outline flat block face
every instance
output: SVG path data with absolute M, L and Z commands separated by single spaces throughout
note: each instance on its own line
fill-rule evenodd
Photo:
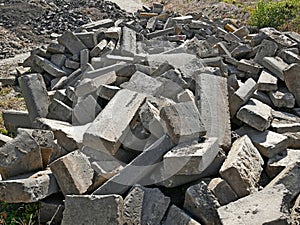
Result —
M 174 205 L 172 205 L 169 210 L 167 216 L 167 218 L 165 222 L 165 225 L 175 225 L 173 224 L 182 225 L 200 225 L 200 223 L 199 223 L 193 219 L 182 210 L 176 206 Z
M 289 195 L 288 191 L 283 185 L 279 185 L 272 188 L 266 188 L 261 191 L 221 207 L 217 210 L 220 217 L 221 221 L 223 225 L 229 225 L 252 224 L 274 224 L 278 223 L 283 224 L 287 224 L 287 212 L 282 211 L 287 207 L 287 202 L 285 202 L 285 198 Z
M 122 140 L 126 134 L 129 128 L 130 123 L 141 105 L 145 101 L 145 96 L 129 90 L 123 89 L 118 92 L 108 104 L 101 112 L 96 118 L 92 124 L 88 129 L 84 135 L 83 141 L 84 145 L 88 146 L 95 149 L 104 148 L 113 154 L 115 154 L 121 144 Z
M 90 163 L 85 155 L 78 151 L 75 151 L 63 157 L 62 157 L 50 164 L 50 168 L 55 176 L 60 187 L 64 195 L 73 194 L 84 194 L 88 189 L 91 186 L 94 173 L 93 169 L 91 167 Z
M 220 174 L 223 179 L 227 181 L 227 182 L 237 194 L 240 198 L 248 195 L 257 191 L 257 182 L 259 181 L 261 173 L 263 169 L 262 166 L 264 162 L 258 151 L 254 146 L 248 136 L 245 135 L 234 142 L 226 160 L 225 161 L 220 170 Z
M 172 139 L 176 143 L 181 143 L 196 140 L 200 137 L 199 136 L 205 135 L 206 131 L 202 122 L 198 111 L 194 102 L 186 102 L 184 103 L 178 103 L 173 105 L 167 106 L 162 109 L 160 114 L 161 118 L 165 121 L 167 126 L 168 132 Z
M 278 78 L 277 78 L 267 71 L 265 70 L 263 70 L 259 77 L 257 89 L 261 91 L 268 91 L 277 90 L 278 86 L 277 84 L 278 80 Z
M 81 50 L 87 49 L 87 47 L 81 42 L 79 38 L 74 35 L 71 31 L 65 31 L 63 35 L 58 38 L 59 45 L 60 44 L 64 46 L 74 55 L 79 56 Z
M 164 156 L 164 167 L 166 174 L 170 174 L 183 175 L 194 175 L 201 174 L 213 161 L 217 155 L 219 151 L 218 141 L 217 138 L 210 138 L 203 143 L 200 143 L 192 145 L 184 145 L 175 147 Z
M 265 104 L 255 99 L 251 98 L 248 102 L 247 105 L 243 106 L 238 112 L 237 114 L 237 118 L 248 125 L 260 131 L 264 131 L 265 130 L 270 126 L 272 117 L 271 111 L 272 113 L 272 108 Z
M 104 195 L 106 196 L 84 195 L 79 196 L 77 195 L 67 195 L 65 202 L 65 209 L 63 215 L 62 225 L 71 225 L 69 224 L 86 225 L 88 224 L 93 225 L 108 225 L 106 224 L 114 225 L 118 225 L 122 223 L 122 216 L 121 212 L 123 203 L 122 197 L 118 195 Z
M 300 76 L 300 65 L 298 64 L 291 64 L 284 72 L 284 76 L 285 82 L 289 90 L 295 97 L 296 101 L 300 107 L 300 86 L 299 82 Z M 298 82 L 295 82 L 296 81 Z

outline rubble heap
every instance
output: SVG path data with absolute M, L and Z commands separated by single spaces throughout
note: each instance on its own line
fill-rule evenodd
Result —
M 300 35 L 292 32 L 282 33 L 272 28 L 264 28 L 255 34 L 245 26 L 239 27 L 230 20 L 210 20 L 200 14 L 181 16 L 165 11 L 162 4 L 156 3 L 151 7 L 145 7 L 137 13 L 136 18 L 130 21 L 105 19 L 83 25 L 74 32 L 67 31 L 45 48 L 36 49 L 20 68 L 18 81 L 29 111 L 4 111 L 3 116 L 7 130 L 18 133 L 15 139 L 2 139 L 3 145 L 0 150 L 0 172 L 3 179 L 0 183 L 0 200 L 12 203 L 21 202 L 41 202 L 41 222 L 51 224 L 151 224 L 178 225 L 205 224 L 295 224 L 299 223 L 300 162 Z

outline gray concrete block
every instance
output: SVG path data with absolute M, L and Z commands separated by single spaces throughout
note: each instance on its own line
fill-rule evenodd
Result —
M 80 39 L 80 40 L 88 49 L 92 49 L 93 48 L 97 45 L 98 41 L 97 40 L 97 36 L 95 32 L 82 32 L 80 33 L 75 33 L 75 36 Z
M 203 124 L 198 110 L 194 102 L 186 102 L 182 103 L 179 103 L 163 107 L 160 113 L 160 117 L 166 122 L 167 132 L 175 143 L 180 143 L 192 141 L 197 140 L 200 136 L 204 136 L 206 133 L 206 131 Z
M 84 154 L 78 151 L 74 151 L 58 159 L 50 164 L 50 168 L 54 175 L 61 190 L 64 195 L 73 194 L 84 194 L 92 184 L 92 180 L 93 178 L 94 172 L 88 159 Z
M 47 92 L 45 84 L 43 78 L 40 74 L 28 74 L 30 75 L 26 75 L 22 76 L 18 79 L 21 90 L 24 97 L 29 114 L 30 120 L 33 121 L 38 117 L 46 117 L 48 110 L 49 101 Z
M 279 89 L 277 84 L 278 80 L 277 77 L 273 76 L 272 74 L 265 70 L 263 70 L 260 75 L 257 84 L 257 90 L 262 91 L 271 91 Z
M 278 45 L 275 42 L 264 39 L 262 42 L 259 46 L 258 50 L 255 56 L 254 61 L 261 64 L 263 60 L 264 57 L 273 57 L 275 56 L 278 49 Z
M 28 203 L 37 202 L 55 193 L 60 192 L 54 176 L 49 169 L 45 171 L 41 171 L 34 174 L 28 174 L 16 177 L 11 178 L 0 182 L 0 191 L 1 193 L 0 200 L 7 203 Z
M 6 135 L 0 134 L 0 147 L 4 146 L 5 144 L 13 140 L 14 139 Z
M 229 100 L 230 110 L 230 115 L 232 119 L 241 106 L 245 104 L 251 97 L 255 91 L 257 86 L 256 82 L 251 78 L 250 78 L 242 85 L 241 85 L 239 89 L 231 96 Z
M 65 67 L 76 70 L 77 69 L 80 67 L 80 63 L 68 58 L 67 58 L 65 62 Z
M 219 151 L 218 141 L 217 138 L 209 138 L 203 143 L 189 144 L 185 144 L 179 145 L 172 149 L 166 154 L 165 154 L 163 158 L 164 170 L 166 174 L 187 175 L 198 175 L 202 173 L 205 169 L 209 167 L 217 155 Z
M 193 217 L 199 221 L 201 223 L 206 224 L 219 225 L 221 224 L 220 219 L 218 215 L 217 210 L 220 206 L 217 199 L 211 192 L 208 188 L 207 184 L 203 181 L 200 182 L 200 183 L 192 186 L 188 188 L 185 194 L 184 209 L 191 213 Z
M 100 85 L 100 86 L 97 92 L 97 95 L 102 98 L 106 100 L 111 100 L 120 89 L 119 87 L 107 85 Z
M 292 39 L 282 33 L 274 28 L 270 27 L 268 27 L 260 29 L 260 34 L 261 32 L 264 36 L 266 38 L 270 40 L 275 42 L 278 45 L 279 49 L 286 47 L 293 47 L 297 46 L 297 42 L 296 42 Z
M 299 82 L 294 82 L 299 80 L 300 68 L 300 64 L 291 64 L 285 69 L 283 73 L 284 77 L 284 80 L 288 89 L 294 96 L 298 105 L 299 107 L 300 105 L 300 86 Z
M 103 196 L 87 195 L 67 195 L 65 202 L 65 209 L 63 215 L 62 225 L 67 225 L 71 224 L 78 225 L 84 224 L 95 225 L 108 225 L 106 224 L 114 225 L 118 225 L 122 224 L 122 212 L 123 200 L 121 196 L 117 195 L 107 195 Z
M 261 132 L 249 127 L 244 126 L 235 131 L 238 135 L 242 136 L 247 134 L 255 146 L 263 156 L 270 158 L 275 156 L 277 154 L 282 152 L 288 147 L 289 143 L 289 138 L 286 136 L 272 131 L 266 130 Z
M 165 196 L 158 188 L 146 188 L 138 185 L 134 186 L 124 200 L 123 215 L 124 222 L 130 225 L 138 224 L 145 225 L 155 225 L 160 223 L 164 215 L 167 210 L 170 203 L 170 198 Z
M 105 74 L 106 74 L 110 72 L 116 71 L 121 68 L 127 63 L 124 62 L 120 62 L 122 63 L 119 63 L 105 67 L 97 69 L 95 69 L 91 66 L 93 69 L 86 72 L 82 75 L 82 80 L 86 78 L 88 78 L 93 79 Z
M 63 217 L 64 204 L 62 199 L 58 196 L 55 195 L 41 201 L 40 202 L 40 222 L 43 223 L 47 223 L 50 225 L 52 225 L 57 224 L 61 222 Z
M 53 54 L 51 57 L 51 62 L 57 66 L 61 68 L 65 65 L 66 57 L 64 54 Z
M 145 96 L 129 90 L 120 90 L 113 98 L 97 117 L 93 123 L 88 129 L 84 135 L 84 144 L 92 148 L 101 150 L 103 149 L 115 154 L 119 148 L 122 142 L 124 137 L 129 130 L 129 126 L 131 122 L 137 111 L 145 99 Z
M 49 111 L 46 117 L 50 119 L 61 120 L 61 121 L 70 122 L 72 121 L 72 115 L 73 109 L 64 103 L 58 100 L 54 99 L 50 105 L 49 106 L 48 111 Z
M 248 136 L 245 135 L 234 142 L 226 160 L 225 161 L 220 170 L 220 174 L 223 179 L 228 183 L 239 197 L 244 197 L 252 193 L 257 192 L 258 182 L 260 178 L 261 173 L 263 170 L 262 165 L 263 167 L 264 162 L 260 154 L 251 141 Z M 243 169 L 247 167 L 249 169 Z
M 3 122 L 4 120 L 4 125 L 7 130 L 12 133 L 16 133 L 17 129 L 21 127 L 22 128 L 31 128 L 33 125 L 29 117 L 29 115 L 28 111 L 23 111 L 9 110 L 5 110 L 2 112 Z
M 26 132 L 22 132 L 22 133 L 2 147 L 0 150 L 1 154 L 0 161 L 0 171 L 1 175 L 4 179 L 26 173 L 39 170 L 43 168 L 42 155 L 39 147 L 37 143 L 33 137 Z
M 195 76 L 196 84 L 196 88 L 195 93 L 197 101 L 196 103 L 203 123 L 207 132 L 207 137 L 217 137 L 219 145 L 226 149 L 230 148 L 231 144 L 231 128 L 229 110 L 228 96 L 227 85 L 227 81 L 225 78 L 212 75 L 208 74 L 200 74 Z
M 104 50 L 108 44 L 108 41 L 105 39 L 101 40 L 90 52 L 90 56 L 92 57 L 95 57 L 100 56 L 100 55 Z
M 136 33 L 135 31 L 125 26 L 122 28 L 122 32 L 121 45 L 120 50 L 123 56 L 124 55 L 133 55 L 137 53 Z
M 300 132 L 287 132 L 285 133 L 282 134 L 286 136 L 290 139 L 289 140 L 288 148 L 296 149 L 300 149 Z
M 61 77 L 67 75 L 67 73 L 63 70 L 58 67 L 50 61 L 49 60 L 36 55 L 34 58 L 34 62 L 40 67 L 44 70 L 51 75 L 55 77 Z
M 270 91 L 268 94 L 271 100 L 275 107 L 282 108 L 294 108 L 295 104 L 295 99 L 294 95 L 290 92 L 289 92 L 287 88 L 283 87 L 280 87 L 278 90 L 274 91 Z
M 286 199 L 289 195 L 288 191 L 283 185 L 279 185 L 272 188 L 266 188 L 258 192 L 219 208 L 218 211 L 221 221 L 223 225 L 238 225 L 247 223 L 248 224 L 287 224 L 288 216 L 287 207 L 288 209 L 288 203 Z
M 278 54 L 279 57 L 283 59 L 286 63 L 290 64 L 294 63 L 298 63 L 299 64 L 300 62 L 300 58 L 299 53 L 300 52 L 296 53 L 291 50 L 287 49 L 282 49 Z M 296 49 L 299 51 L 297 48 Z
M 111 19 L 101 19 L 103 20 L 99 20 L 95 21 L 85 24 L 82 26 L 80 27 L 83 29 L 88 31 L 101 28 L 108 28 L 114 26 L 114 21 Z
M 64 46 L 59 44 L 59 43 L 52 42 L 48 45 L 47 50 L 48 52 L 54 54 L 64 54 L 65 50 L 65 47 Z
M 169 209 L 167 214 L 166 216 L 166 220 L 164 223 L 164 225 L 175 225 L 173 224 L 182 225 L 200 225 L 200 223 L 193 219 L 187 214 L 182 210 L 176 206 L 174 205 L 172 205 Z
M 85 49 L 81 51 L 80 54 L 80 66 L 82 71 L 84 71 L 86 67 L 89 62 L 90 58 L 90 51 L 87 49 Z
M 294 132 L 300 132 L 300 117 L 296 116 L 296 115 L 284 112 L 277 111 L 273 110 L 272 112 L 273 118 L 271 125 L 272 129 L 279 133 Z
M 66 47 L 66 49 L 72 53 L 74 55 L 79 57 L 80 51 L 87 48 L 81 41 L 78 37 L 75 36 L 73 32 L 69 31 L 65 31 L 64 34 L 57 39 L 59 43 L 60 44 Z
M 269 128 L 271 124 L 272 116 L 271 111 L 273 111 L 271 107 L 255 99 L 251 98 L 245 106 L 241 107 L 237 114 L 237 118 L 248 125 L 260 131 L 263 131 Z
M 281 58 L 276 56 L 277 57 L 264 57 L 261 63 L 264 67 L 270 71 L 277 77 L 281 80 L 284 81 L 284 72 L 288 67 L 289 65 L 284 62 Z

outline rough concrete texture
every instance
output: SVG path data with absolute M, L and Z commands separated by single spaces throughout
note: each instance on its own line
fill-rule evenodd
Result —
M 167 217 L 165 222 L 162 224 L 167 225 L 175 225 L 173 224 L 182 225 L 200 225 L 200 223 L 193 219 L 187 214 L 182 210 L 176 206 L 174 205 L 172 205 L 169 209 L 166 217 Z

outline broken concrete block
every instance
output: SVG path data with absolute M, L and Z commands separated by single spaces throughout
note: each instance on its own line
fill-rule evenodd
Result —
M 277 155 L 276 155 L 268 160 L 266 171 L 268 175 L 272 178 L 276 176 L 284 169 L 288 166 L 289 166 L 297 162 L 300 162 L 300 152 L 299 150 L 287 149 L 287 150 Z
M 296 149 L 300 149 L 300 132 L 286 132 L 288 133 L 284 133 L 282 134 L 286 136 L 290 139 L 289 140 L 288 148 Z
M 54 64 L 50 61 L 39 56 L 35 55 L 34 60 L 34 62 L 44 70 L 51 75 L 55 77 L 59 77 L 66 76 L 67 74 L 66 72 Z
M 283 152 L 287 147 L 289 143 L 289 139 L 287 136 L 273 132 L 273 131 L 266 130 L 261 132 L 249 127 L 244 126 L 234 132 L 241 136 L 246 135 L 248 135 L 251 140 L 260 153 L 266 157 L 270 158 L 281 152 Z
M 251 97 L 255 91 L 257 87 L 257 85 L 255 81 L 251 78 L 250 78 L 242 85 L 241 85 L 239 89 L 231 96 L 229 100 L 230 110 L 230 115 L 232 119 L 236 113 L 242 105 L 246 103 Z
M 198 220 L 201 223 L 206 224 L 219 225 L 221 224 L 220 219 L 218 215 L 217 210 L 220 206 L 220 205 L 217 200 L 217 199 L 211 192 L 208 188 L 207 184 L 203 181 L 200 183 L 192 186 L 188 188 L 185 194 L 184 209 L 185 209 L 192 214 L 194 218 Z
M 95 29 L 104 28 L 108 28 L 114 26 L 114 21 L 111 19 L 101 19 L 103 20 L 99 20 L 95 21 L 85 24 L 82 26 L 80 27 L 84 30 L 90 31 Z
M 196 89 L 195 93 L 197 101 L 197 106 L 203 123 L 207 132 L 207 137 L 217 137 L 220 146 L 226 149 L 230 148 L 231 144 L 231 128 L 229 110 L 228 95 L 227 86 L 227 82 L 226 78 L 216 76 L 208 74 L 199 74 L 197 77 L 195 74 L 196 85 Z
M 259 48 L 255 56 L 254 61 L 261 64 L 263 60 L 264 57 L 274 57 L 277 51 L 278 47 L 276 43 L 272 41 L 266 40 L 266 39 L 262 41 L 262 42 L 259 46 Z
M 87 48 L 81 41 L 78 37 L 74 35 L 74 33 L 70 31 L 66 31 L 57 39 L 59 43 L 60 44 L 66 47 L 66 49 L 74 55 L 79 57 L 80 51 Z
M 123 200 L 121 196 L 117 195 L 107 195 L 103 196 L 87 195 L 67 195 L 65 202 L 65 209 L 63 215 L 62 225 L 77 224 L 103 225 L 109 224 L 112 225 L 117 225 L 122 224 L 122 212 Z M 106 205 L 108 207 L 102 207 Z
M 65 156 L 62 157 L 51 163 L 49 166 L 55 177 L 60 188 L 64 195 L 73 194 L 84 194 L 92 184 L 92 180 L 93 178 L 94 172 L 88 159 L 84 154 L 78 151 L 74 151 Z
M 48 111 L 49 111 L 46 117 L 50 119 L 61 120 L 61 121 L 70 122 L 72 121 L 72 115 L 73 109 L 64 103 L 58 100 L 54 99 L 50 105 L 49 106 Z
M 271 124 L 272 116 L 272 108 L 269 106 L 255 99 L 251 98 L 246 105 L 241 108 L 240 109 L 237 114 L 237 118 L 248 125 L 260 131 L 263 131 L 269 128 Z
M 42 156 L 38 145 L 34 138 L 26 132 L 23 132 L 20 134 L 10 142 L 9 142 L 0 149 L 1 154 L 0 161 L 0 171 L 1 175 L 4 179 L 22 174 L 27 173 L 38 170 L 43 168 Z
M 62 220 L 63 216 L 64 204 L 63 199 L 59 198 L 61 197 L 55 195 L 41 201 L 40 202 L 40 222 L 42 223 L 55 224 L 59 224 Z
M 16 133 L 18 128 L 32 128 L 33 126 L 33 125 L 29 117 L 29 115 L 28 111 L 23 111 L 9 110 L 5 110 L 2 112 L 2 116 L 4 121 L 4 125 L 7 130 L 11 133 Z
M 153 31 L 155 32 L 149 33 L 147 34 L 147 38 L 150 39 L 157 37 L 163 36 L 166 35 L 175 34 L 175 28 L 173 27 L 169 28 L 167 28 L 163 30 Z
M 300 132 L 300 117 L 296 116 L 293 114 L 273 110 L 272 113 L 273 117 L 274 117 L 272 121 L 271 126 L 275 131 L 279 133 L 294 132 Z
M 256 80 L 258 80 L 255 78 L 258 78 L 260 74 L 263 69 L 263 67 L 259 65 L 259 64 L 249 60 L 243 59 L 241 59 L 238 63 L 237 69 L 238 68 L 240 70 L 245 72 L 249 74 Z
M 278 88 L 278 84 L 277 86 L 278 79 L 270 73 L 268 71 L 264 70 L 263 69 L 262 73 L 261 73 L 257 83 L 257 90 L 262 91 L 270 91 L 277 90 Z
M 210 190 L 216 197 L 221 206 L 229 204 L 229 203 L 237 200 L 239 198 L 230 186 L 226 181 L 220 178 L 215 178 L 211 180 L 208 185 L 208 190 Z
M 107 85 L 100 85 L 100 86 L 97 92 L 97 95 L 102 98 L 106 100 L 111 100 L 120 89 L 119 87 Z
M 299 215 L 300 207 L 300 195 L 299 195 L 296 200 L 294 206 L 291 211 L 291 221 L 293 222 L 290 222 L 294 225 L 297 225 L 298 221 L 300 221 L 300 213 Z
M 300 58 L 299 53 L 300 52 L 296 53 L 288 49 L 282 49 L 278 54 L 279 57 L 283 59 L 286 63 L 290 64 L 294 63 L 298 63 L 299 65 L 300 61 Z
M 185 102 L 183 103 L 179 103 L 163 107 L 160 113 L 160 117 L 165 121 L 168 132 L 174 143 L 180 143 L 193 141 L 198 139 L 201 136 L 203 136 L 207 133 L 202 122 L 198 111 L 194 102 Z
M 119 87 L 123 88 L 141 93 L 150 94 L 150 95 L 154 95 L 159 92 L 159 90 L 163 84 L 158 80 L 142 73 L 143 72 L 136 71 L 132 76 L 129 81 L 129 82 L 124 83 Z
M 213 161 L 217 155 L 219 151 L 218 141 L 217 138 L 208 138 L 204 143 L 190 144 L 189 145 L 185 144 L 179 145 L 174 148 L 167 153 L 163 158 L 164 169 L 167 174 L 171 174 L 172 173 L 178 175 L 197 175 L 202 173 Z
M 0 134 L 0 147 L 1 147 L 7 143 L 13 140 L 14 139 L 6 135 Z
M 123 194 L 130 189 L 130 187 L 141 182 L 143 178 L 147 177 L 154 170 L 157 165 L 154 165 L 161 161 L 164 154 L 166 154 L 174 145 L 171 140 L 168 136 L 165 135 L 159 139 L 152 145 L 146 149 L 123 169 L 120 172 L 105 183 L 92 194 L 96 195 L 102 195 L 114 193 Z
M 54 54 L 64 54 L 65 52 L 65 48 L 64 46 L 54 42 L 52 42 L 48 45 L 47 50 L 48 52 Z
M 9 179 L 0 182 L 0 191 L 1 193 L 0 200 L 7 203 L 29 203 L 36 202 L 45 198 L 49 196 L 54 193 L 58 193 L 59 189 L 54 176 L 49 169 L 45 171 L 41 171 L 34 174 L 18 176 L 19 177 L 13 177 Z
M 275 107 L 282 108 L 294 108 L 295 104 L 295 98 L 292 93 L 291 93 L 284 87 L 280 87 L 278 90 L 274 91 L 272 91 L 268 93 L 271 100 Z
M 226 160 L 225 161 L 220 170 L 220 174 L 223 179 L 228 183 L 239 197 L 243 197 L 248 195 L 257 191 L 258 183 L 261 173 L 263 169 L 262 166 L 264 162 L 258 151 L 254 146 L 251 141 L 249 137 L 245 135 L 234 142 Z
M 75 61 L 68 58 L 67 58 L 65 62 L 65 67 L 76 70 L 77 69 L 80 67 L 80 63 Z
M 178 94 L 177 97 L 178 102 L 186 102 L 191 101 L 195 102 L 195 97 L 192 91 L 188 89 L 185 89 L 185 90 Z
M 289 65 L 284 62 L 280 57 L 264 57 L 261 63 L 264 67 L 270 71 L 277 77 L 281 80 L 284 81 L 284 72 L 288 67 Z
M 300 86 L 299 82 L 295 82 L 299 80 L 300 68 L 300 64 L 291 64 L 285 69 L 283 73 L 284 77 L 284 82 L 285 80 L 286 85 L 289 90 L 294 96 L 299 107 L 300 105 Z
M 38 74 L 28 74 L 30 75 L 26 75 L 22 76 L 18 79 L 21 90 L 24 97 L 29 114 L 30 119 L 32 122 L 38 117 L 46 117 L 48 110 L 49 101 L 47 91 L 42 75 Z
M 88 129 L 84 135 L 84 145 L 88 146 L 92 148 L 101 150 L 102 149 L 106 150 L 110 152 L 114 155 L 116 153 L 129 129 L 130 122 L 131 122 L 137 111 L 145 99 L 145 96 L 129 90 L 124 89 L 119 91 L 97 117 L 93 123 Z
M 101 106 L 97 103 L 96 99 L 91 95 L 89 95 L 89 96 L 78 102 L 74 107 L 72 113 L 72 124 L 77 125 L 83 125 L 92 122 L 101 111 L 102 110 Z
M 155 225 L 160 223 L 164 215 L 167 210 L 170 203 L 170 198 L 165 196 L 158 188 L 146 188 L 138 185 L 134 186 L 124 200 L 123 215 L 124 222 L 130 225 L 138 224 L 143 225 Z
M 166 216 L 166 220 L 164 224 L 165 225 L 175 225 L 173 224 L 182 225 L 200 225 L 200 223 L 199 223 L 193 219 L 187 214 L 182 210 L 176 206 L 174 205 L 172 205 L 169 209 L 167 214 Z
M 288 191 L 282 184 L 271 188 L 266 188 L 256 193 L 240 199 L 227 205 L 223 206 L 218 209 L 218 213 L 221 221 L 223 225 L 229 225 L 252 224 L 287 224 L 288 216 L 288 203 L 286 199 L 289 195 Z
M 104 50 L 108 44 L 108 41 L 105 39 L 101 40 L 90 52 L 90 57 L 95 57 L 100 56 L 100 55 Z
M 80 55 L 80 66 L 82 71 L 84 71 L 86 67 L 89 62 L 90 52 L 88 49 L 83 49 L 85 50 L 81 50 Z
M 57 66 L 61 68 L 65 65 L 66 57 L 64 54 L 53 54 L 51 57 L 51 62 Z
M 126 63 L 124 62 L 120 62 L 122 63 L 119 63 L 105 67 L 98 69 L 94 69 L 93 66 L 91 66 L 93 69 L 86 72 L 82 75 L 82 80 L 86 78 L 88 78 L 93 79 L 103 75 L 114 71 L 114 72 L 119 69 L 123 67 Z
M 297 46 L 297 43 L 295 41 L 274 28 L 270 27 L 268 27 L 260 29 L 260 34 L 261 32 L 264 36 L 266 38 L 270 40 L 275 42 L 278 46 L 280 50 L 282 48 L 285 47 L 293 47 Z
M 88 49 L 92 49 L 93 48 L 97 45 L 98 41 L 97 43 L 97 36 L 95 32 L 83 32 L 81 33 L 75 33 L 75 36 L 80 39 L 80 40 Z
M 278 174 L 265 188 L 268 188 L 283 184 L 289 191 L 291 195 L 290 200 L 291 200 L 298 196 L 300 192 L 300 175 L 299 177 L 300 169 L 300 162 L 296 162 L 293 164 L 289 165 Z
M 274 107 L 273 103 L 272 102 L 267 93 L 261 91 L 257 91 L 257 90 L 253 93 L 252 98 L 253 98 L 258 100 L 265 104 L 269 105 L 270 107 Z
M 136 32 L 133 30 L 125 26 L 122 28 L 122 32 L 121 45 L 120 50 L 123 56 L 124 55 L 128 55 L 130 56 L 136 54 L 137 50 L 136 36 Z

